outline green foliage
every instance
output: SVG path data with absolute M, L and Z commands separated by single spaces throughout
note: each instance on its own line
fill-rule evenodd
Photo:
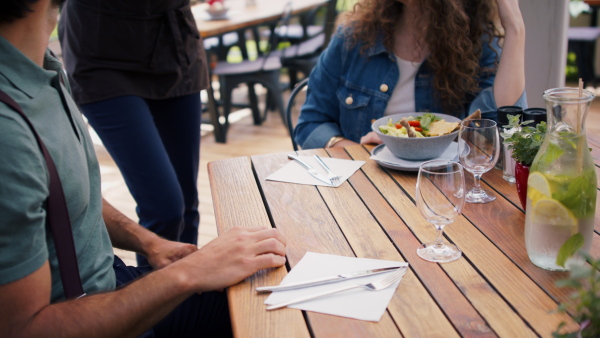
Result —
M 510 143 L 508 148 L 513 150 L 512 157 L 517 161 L 526 166 L 531 166 L 532 163 L 542 143 L 545 136 L 547 127 L 545 122 L 541 122 L 535 128 L 527 125 L 533 123 L 533 121 L 528 121 L 520 122 L 520 115 L 508 115 L 509 124 L 503 127 L 508 128 L 512 128 L 516 130 L 512 135 L 505 133 L 501 134 L 505 138 L 505 142 Z
M 580 330 L 576 332 L 564 333 L 560 332 L 566 324 L 562 322 L 554 333 L 553 331 L 553 337 L 558 338 L 563 338 L 580 337 L 584 338 L 591 337 L 600 337 L 600 274 L 598 270 L 600 269 L 600 259 L 595 260 L 588 255 L 584 255 L 586 259 L 591 265 L 573 266 L 571 272 L 569 279 L 559 281 L 555 284 L 560 287 L 569 287 L 574 289 L 569 302 L 560 304 L 557 311 L 563 313 L 570 313 L 573 317 L 580 325 Z
M 579 77 L 577 64 L 576 63 L 576 56 L 574 52 L 569 52 L 567 56 L 567 63 L 565 69 L 565 73 L 566 71 L 565 77 L 566 81 L 571 82 L 577 82 Z

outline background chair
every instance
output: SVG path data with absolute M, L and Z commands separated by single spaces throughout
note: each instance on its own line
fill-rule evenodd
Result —
M 308 77 L 310 73 L 316 64 L 320 55 L 328 45 L 335 28 L 335 23 L 337 16 L 337 0 L 329 0 L 324 7 L 326 9 L 321 32 L 313 36 L 305 36 L 304 40 L 293 45 L 285 49 L 282 54 L 282 67 L 287 68 L 290 81 L 289 88 L 292 89 L 298 81 L 300 72 L 304 77 Z
M 286 109 L 286 125 L 291 138 L 292 143 L 294 151 L 298 151 L 298 146 L 294 139 L 294 124 L 292 121 L 292 113 L 297 95 L 300 93 L 307 87 L 309 79 L 310 78 L 306 77 L 294 87 L 290 95 Z
M 254 124 L 259 125 L 266 118 L 271 99 L 273 104 L 279 111 L 285 124 L 285 109 L 282 96 L 282 88 L 280 83 L 281 57 L 280 53 L 277 51 L 277 47 L 281 41 L 277 35 L 273 34 L 270 39 L 267 52 L 255 60 L 245 60 L 239 63 L 228 63 L 225 61 L 219 61 L 212 70 L 212 74 L 219 76 L 222 110 L 222 116 L 225 122 L 215 121 L 223 131 L 222 136 L 217 142 L 225 142 L 226 138 L 226 134 L 229 124 L 228 118 L 232 107 L 232 91 L 241 84 L 245 83 L 248 88 L 248 95 L 253 116 Z M 258 105 L 258 99 L 253 86 L 258 83 L 265 87 L 268 91 L 267 98 L 267 102 L 264 113 L 261 115 Z M 277 27 L 288 25 L 291 13 L 291 3 L 287 3 L 278 22 Z

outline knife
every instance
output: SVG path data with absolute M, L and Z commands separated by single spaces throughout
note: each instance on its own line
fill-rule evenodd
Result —
M 286 285 L 257 287 L 256 290 L 259 293 L 263 292 L 280 291 L 290 290 L 294 289 L 331 283 L 348 280 L 361 277 L 379 274 L 401 268 L 407 268 L 409 263 L 403 263 L 399 266 L 382 268 L 360 271 L 351 273 L 341 274 L 310 280 L 292 283 Z
M 329 185 L 333 185 L 331 181 L 307 163 L 303 161 L 299 158 L 295 156 L 291 155 L 288 155 L 288 158 L 294 160 L 300 164 L 305 168 L 306 168 L 308 173 L 319 180 Z

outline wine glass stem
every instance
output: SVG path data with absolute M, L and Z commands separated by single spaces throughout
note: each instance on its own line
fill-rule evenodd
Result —
M 443 245 L 443 227 L 439 226 L 436 226 L 437 231 L 436 232 L 435 246 L 438 247 L 442 247 Z
M 480 185 L 481 175 L 482 174 L 474 174 L 474 189 L 473 187 L 472 191 L 477 194 L 483 193 L 483 190 Z

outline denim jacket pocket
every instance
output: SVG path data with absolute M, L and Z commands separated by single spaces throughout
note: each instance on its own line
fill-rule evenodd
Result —
M 347 87 L 343 87 L 338 90 L 337 94 L 339 101 L 344 108 L 349 109 L 358 109 L 367 106 L 371 97 L 368 94 L 358 90 L 352 89 Z
M 364 127 L 365 123 L 369 124 L 372 109 L 368 106 L 371 100 L 371 95 L 364 91 L 357 89 L 343 86 L 337 90 L 336 94 L 340 104 L 340 114 L 339 119 L 341 128 L 345 137 L 354 141 L 358 142 L 365 132 Z

